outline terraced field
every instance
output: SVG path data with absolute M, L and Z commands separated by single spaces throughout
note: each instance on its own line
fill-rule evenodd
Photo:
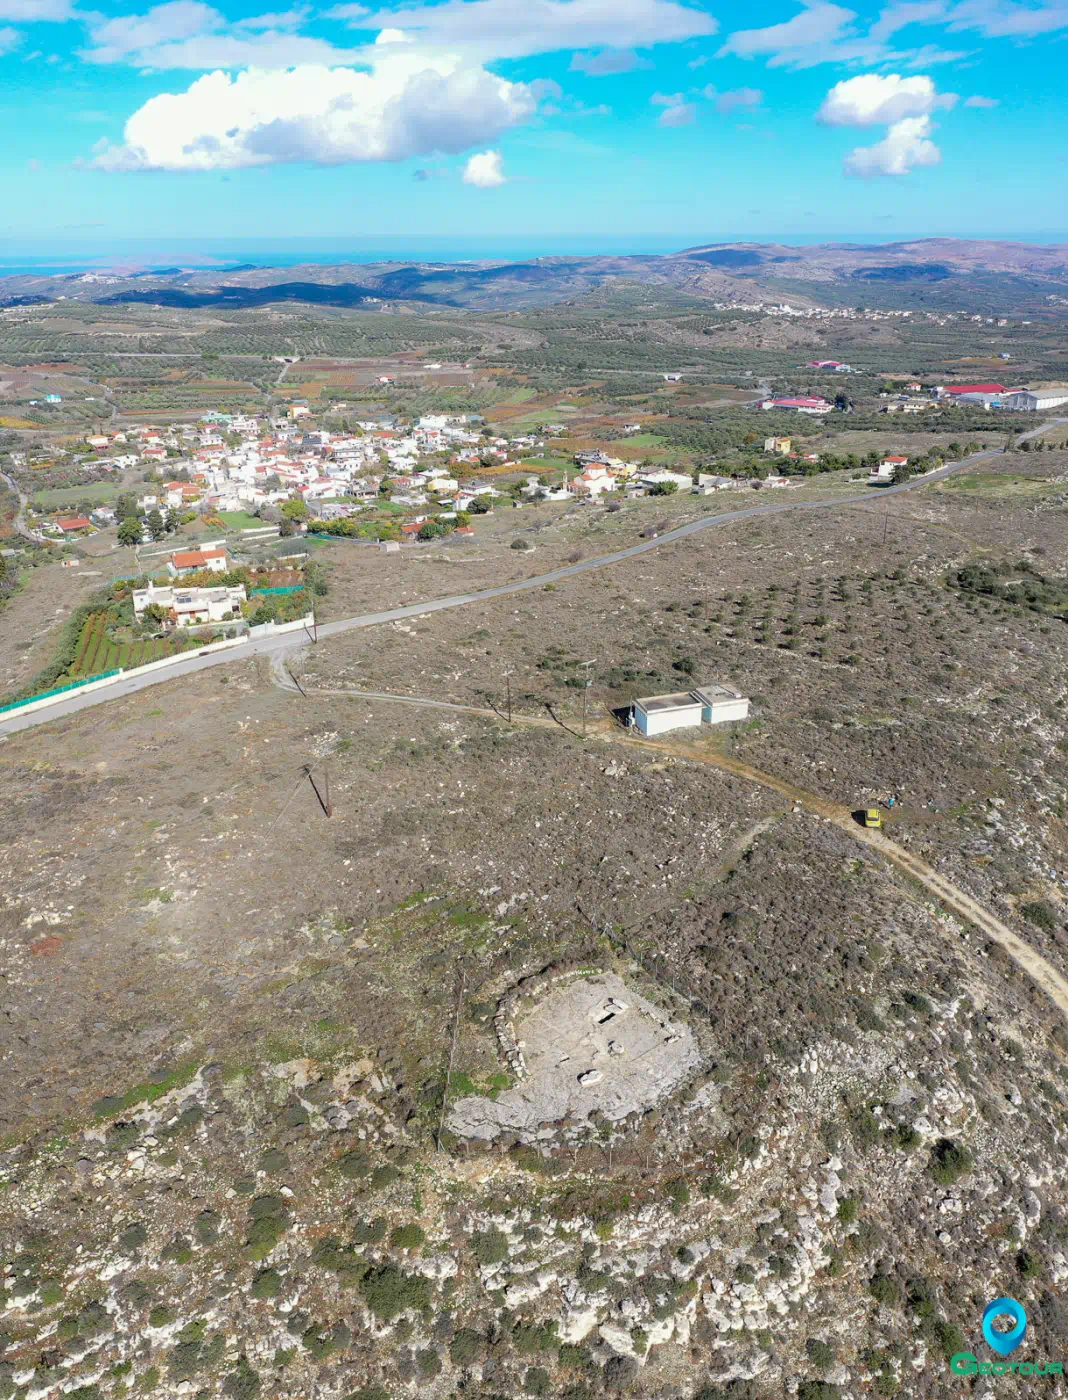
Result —
M 171 656 L 185 649 L 184 640 L 158 638 L 129 642 L 115 642 L 106 636 L 107 613 L 99 612 L 91 615 L 82 630 L 74 662 L 70 669 L 70 676 L 75 679 L 96 675 L 116 668 L 129 669 Z

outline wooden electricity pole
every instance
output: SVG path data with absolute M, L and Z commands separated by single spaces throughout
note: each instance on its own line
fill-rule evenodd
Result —
M 583 686 L 583 726 L 582 731 L 584 740 L 586 738 L 587 732 L 588 691 L 593 682 L 589 678 L 588 668 L 595 664 L 595 659 L 580 664 L 581 668 L 586 669 L 587 674 Z

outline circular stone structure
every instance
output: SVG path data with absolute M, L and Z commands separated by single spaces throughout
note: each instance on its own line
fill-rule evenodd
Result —
M 446 1125 L 457 1136 L 490 1140 L 502 1133 L 535 1134 L 543 1123 L 586 1118 L 598 1110 L 611 1123 L 647 1109 L 666 1098 L 698 1068 L 700 1053 L 689 1027 L 668 1019 L 660 1009 L 633 991 L 613 972 L 577 978 L 540 1000 L 517 1018 L 515 1032 L 523 1047 L 528 1077 L 493 1100 L 471 1095 L 454 1103 Z

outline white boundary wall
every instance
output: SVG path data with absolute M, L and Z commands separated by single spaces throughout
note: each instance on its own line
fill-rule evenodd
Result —
M 118 674 L 88 683 L 76 689 L 28 703 L 0 717 L 0 721 L 34 713 L 74 698 L 115 684 L 130 677 L 165 669 L 205 653 L 214 653 L 247 645 L 252 636 L 260 637 L 279 635 L 305 629 L 313 624 L 313 616 L 309 614 L 304 618 L 283 624 L 265 623 L 239 638 L 210 644 L 128 670 L 119 670 Z

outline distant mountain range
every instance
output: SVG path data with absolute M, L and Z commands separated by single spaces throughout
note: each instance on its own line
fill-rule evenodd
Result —
M 739 305 L 788 301 L 801 306 L 861 301 L 873 305 L 918 305 L 1033 310 L 1055 306 L 1068 291 L 1068 244 L 1044 245 L 999 241 L 936 238 L 876 245 L 833 243 L 803 247 L 745 242 L 703 245 L 660 256 L 549 257 L 516 262 L 396 263 L 288 266 L 279 268 L 246 265 L 221 272 L 172 267 L 139 272 L 42 275 L 24 274 L 0 278 L 0 306 L 32 305 L 64 298 L 107 305 L 138 303 L 188 309 L 245 309 L 285 301 L 335 307 L 371 306 L 385 302 L 470 310 L 510 310 L 576 300 L 607 285 L 630 283 L 668 289 L 700 299 Z

